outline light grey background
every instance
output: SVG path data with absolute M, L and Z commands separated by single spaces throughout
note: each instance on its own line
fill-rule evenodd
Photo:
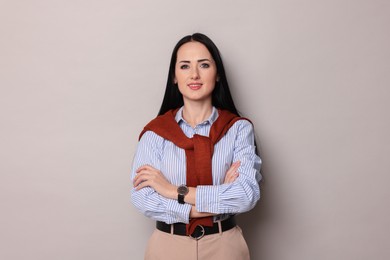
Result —
M 144 125 L 157 114 L 162 99 L 171 52 L 174 45 L 182 36 L 199 31 L 209 35 L 221 49 L 234 96 L 239 110 L 254 121 L 264 163 L 263 172 L 265 177 L 262 200 L 252 212 L 240 216 L 240 223 L 248 240 L 253 260 L 360 260 L 390 258 L 389 158 L 390 150 L 389 84 L 390 36 L 390 2 L 385 0 L 273 1 L 211 1 L 39 0 L 35 1 L 1 0 L 0 5 L 0 159 L 0 259 L 75 260 L 142 259 L 144 248 L 155 224 L 136 211 L 129 202 L 129 172 L 138 134 Z

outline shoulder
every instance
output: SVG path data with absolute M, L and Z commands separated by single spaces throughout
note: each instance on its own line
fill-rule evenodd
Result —
M 229 137 L 241 142 L 241 141 L 246 140 L 252 140 L 254 137 L 254 130 L 252 122 L 245 118 L 241 118 L 235 122 L 231 127 L 227 133 Z
M 154 132 L 150 130 L 146 130 L 142 135 L 139 141 L 139 145 L 144 145 L 153 146 L 158 147 L 156 146 L 161 146 L 164 141 L 164 138 L 163 138 Z
M 238 131 L 253 131 L 253 125 L 251 121 L 249 119 L 240 117 L 232 126 L 232 128 L 237 130 Z

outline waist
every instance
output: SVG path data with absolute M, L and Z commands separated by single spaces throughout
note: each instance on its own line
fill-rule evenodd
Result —
M 232 216 L 225 220 L 216 222 L 211 227 L 207 226 L 198 225 L 195 230 L 190 236 L 191 237 L 195 239 L 199 239 L 203 237 L 204 236 L 218 233 L 226 231 L 231 229 L 235 227 L 236 226 L 236 222 L 234 216 Z M 186 224 L 183 223 L 167 224 L 165 222 L 157 221 L 156 224 L 156 228 L 161 231 L 163 232 L 170 233 L 177 235 L 186 236 Z

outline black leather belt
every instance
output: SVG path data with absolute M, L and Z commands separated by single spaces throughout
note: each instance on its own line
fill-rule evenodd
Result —
M 177 235 L 186 236 L 186 224 L 183 223 L 167 224 L 165 222 L 157 221 L 156 224 L 156 228 L 161 231 L 168 233 L 171 233 L 171 227 L 173 224 L 173 234 Z M 190 236 L 191 237 L 198 240 L 199 239 L 206 235 L 214 234 L 219 233 L 219 227 L 218 222 L 215 222 L 213 226 L 211 227 L 206 226 L 198 225 L 195 230 Z M 229 230 L 235 227 L 236 226 L 236 222 L 234 217 L 233 216 L 225 220 L 221 221 L 221 226 L 222 232 Z

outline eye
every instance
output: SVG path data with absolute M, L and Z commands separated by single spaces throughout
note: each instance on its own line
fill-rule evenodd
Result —
M 184 64 L 180 66 L 180 69 L 188 69 L 189 67 L 189 65 Z
M 203 63 L 199 66 L 202 68 L 208 68 L 211 66 L 207 63 Z

